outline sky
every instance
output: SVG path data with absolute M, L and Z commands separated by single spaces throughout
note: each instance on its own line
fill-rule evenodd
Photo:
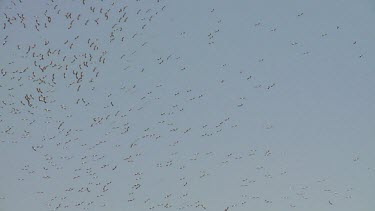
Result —
M 373 198 L 375 194 L 375 131 L 375 84 L 375 39 L 375 2 L 368 0 L 349 1 L 245 0 L 232 1 L 212 0 L 197 1 L 141 0 L 122 1 L 90 0 L 1 0 L 0 8 L 0 211 L 27 210 L 109 210 L 113 211 L 186 210 L 242 211 L 311 210 L 370 211 L 375 205 Z

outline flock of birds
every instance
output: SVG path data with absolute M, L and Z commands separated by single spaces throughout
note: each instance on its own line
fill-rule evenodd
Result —
M 251 122 L 252 117 L 244 112 L 251 112 L 255 100 L 273 96 L 279 85 L 277 79 L 262 72 L 239 67 L 234 64 L 237 60 L 224 51 L 229 33 L 225 26 L 231 25 L 227 16 L 220 14 L 220 8 L 196 9 L 206 17 L 207 26 L 197 22 L 195 31 L 184 29 L 184 21 L 168 17 L 179 3 L 162 0 L 145 1 L 137 0 L 128 1 L 50 0 L 40 1 L 13 0 L 1 2 L 0 91 L 0 148 L 11 150 L 14 146 L 17 160 L 8 167 L 12 179 L 5 183 L 14 184 L 12 188 L 0 186 L 0 208 L 9 201 L 17 201 L 20 206 L 42 210 L 245 210 L 255 207 L 265 210 L 287 210 L 300 209 L 317 195 L 324 196 L 319 205 L 331 209 L 341 204 L 350 203 L 354 189 L 348 184 L 338 187 L 331 187 L 329 179 L 321 178 L 295 183 L 289 179 L 288 164 L 282 164 L 280 158 L 287 155 L 268 144 L 248 141 L 252 135 L 245 135 L 247 121 Z M 257 21 L 247 25 L 248 36 L 272 36 L 282 30 L 282 26 L 275 27 L 265 21 Z M 304 59 L 314 53 L 297 40 L 283 44 L 298 57 Z M 266 136 L 274 130 L 273 120 L 266 119 L 261 122 L 249 123 Z M 246 58 L 255 67 L 272 63 L 273 57 L 261 54 Z M 191 54 L 198 54 L 204 47 L 210 55 L 224 54 L 229 58 L 195 60 Z M 315 37 L 321 39 L 341 31 L 343 26 L 339 24 Z M 308 14 L 297 12 L 289 17 L 293 20 L 302 21 Z M 366 60 L 366 54 L 358 53 L 356 60 Z M 352 40 L 348 45 L 359 46 L 360 41 Z M 274 189 L 282 189 L 283 195 L 274 194 Z M 358 163 L 361 159 L 357 155 L 350 163 Z M 187 19 L 194 21 L 194 14 L 189 14 Z M 283 180 L 287 188 L 279 185 Z M 183 20 L 184 9 L 180 7 Z

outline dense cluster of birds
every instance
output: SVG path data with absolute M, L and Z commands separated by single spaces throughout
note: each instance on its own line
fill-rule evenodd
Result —
M 244 58 L 233 58 L 229 48 L 226 52 L 230 31 L 225 27 L 232 24 L 229 17 L 218 12 L 223 9 L 213 7 L 198 10 L 208 19 L 201 23 L 196 22 L 195 31 L 184 29 L 183 18 L 169 18 L 176 12 L 169 9 L 179 3 L 164 0 L 142 1 L 95 1 L 83 0 L 71 1 L 53 0 L 39 1 L 13 0 L 0 2 L 1 18 L 0 111 L 0 148 L 15 146 L 20 152 L 15 152 L 19 157 L 12 171 L 14 190 L 0 188 L 0 206 L 18 195 L 29 196 L 34 203 L 31 207 L 47 210 L 247 210 L 255 205 L 271 211 L 273 206 L 287 210 L 297 209 L 316 195 L 322 196 L 321 206 L 331 208 L 351 200 L 353 188 L 349 183 L 339 187 L 332 187 L 327 178 L 310 178 L 295 183 L 289 179 L 288 164 L 282 164 L 279 158 L 285 156 L 281 151 L 263 142 L 251 141 L 252 136 L 242 132 L 251 124 L 260 133 L 267 135 L 276 127 L 271 119 L 248 124 L 255 114 L 251 112 L 255 101 L 270 97 L 279 85 L 276 78 L 256 70 L 272 64 L 273 55 L 264 53 L 255 56 L 255 50 Z M 254 37 L 271 36 L 276 39 L 283 26 L 275 26 L 264 20 L 257 20 L 245 27 L 248 35 Z M 285 43 L 285 48 L 304 61 L 314 52 L 297 39 Z M 341 31 L 343 27 L 339 23 L 311 39 L 322 40 Z M 206 53 L 219 58 L 197 60 L 188 55 L 198 53 L 203 48 L 208 49 Z M 290 20 L 302 22 L 308 14 L 297 12 L 289 16 Z M 249 60 L 253 68 L 248 68 L 234 64 L 241 60 Z M 364 60 L 367 56 L 359 51 L 355 59 Z M 282 189 L 283 195 L 272 194 L 272 189 Z M 348 45 L 359 46 L 360 42 L 352 39 Z M 359 156 L 355 155 L 351 163 L 360 162 Z

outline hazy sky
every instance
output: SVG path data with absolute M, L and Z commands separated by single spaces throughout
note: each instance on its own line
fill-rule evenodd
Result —
M 363 0 L 318 1 L 276 0 L 229 1 L 213 0 L 196 1 L 142 0 L 121 1 L 59 0 L 0 0 L 0 71 L 0 211 L 27 210 L 109 210 L 113 211 L 180 210 L 244 211 L 309 210 L 371 211 L 375 204 L 375 153 L 375 82 L 375 2 Z

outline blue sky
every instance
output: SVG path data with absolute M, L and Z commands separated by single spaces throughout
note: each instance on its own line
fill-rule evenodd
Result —
M 375 32 L 373 21 L 375 17 L 375 4 L 370 1 L 234 1 L 169 1 L 165 0 L 120 2 L 116 1 L 45 1 L 0 1 L 1 18 L 0 78 L 0 168 L 0 210 L 209 210 L 294 210 L 371 210 L 375 205 L 372 197 L 375 193 L 374 139 L 375 111 L 374 84 Z

